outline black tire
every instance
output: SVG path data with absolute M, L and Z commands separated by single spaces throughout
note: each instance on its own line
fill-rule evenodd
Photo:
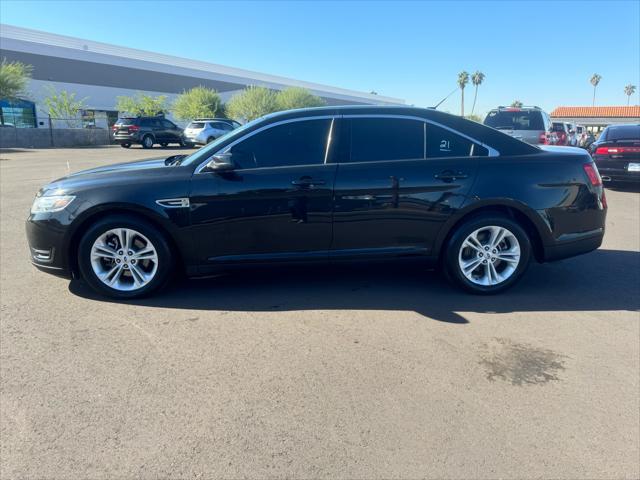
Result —
M 131 147 L 131 143 L 123 143 L 119 145 L 123 148 L 129 148 Z
M 164 287 L 167 283 L 174 266 L 174 259 L 165 236 L 154 226 L 145 220 L 136 216 L 118 214 L 101 219 L 89 227 L 81 239 L 78 248 L 78 264 L 81 276 L 88 285 L 99 294 L 119 299 L 126 299 L 146 296 Z M 157 253 L 158 260 L 155 275 L 147 284 L 140 288 L 133 290 L 121 290 L 110 287 L 101 281 L 95 273 L 92 265 L 91 256 L 93 244 L 99 236 L 110 230 L 119 228 L 126 228 L 134 230 L 145 236 L 151 242 Z
M 449 281 L 471 293 L 485 295 L 500 293 L 517 283 L 525 272 L 530 262 L 532 248 L 530 239 L 526 231 L 514 219 L 498 214 L 483 214 L 471 218 L 456 228 L 445 246 L 442 255 L 442 264 L 445 275 Z M 460 250 L 467 237 L 477 230 L 488 226 L 495 226 L 505 228 L 515 236 L 519 245 L 520 253 L 520 259 L 517 266 L 507 279 L 494 285 L 480 285 L 467 278 L 461 268 L 459 261 Z M 500 267 L 500 263 L 494 264 Z
M 146 149 L 148 149 L 152 148 L 155 142 L 154 143 L 154 138 L 150 135 L 145 135 L 142 139 L 142 147 Z
M 207 144 L 208 144 L 214 141 L 215 139 L 215 137 L 210 137 L 208 138 L 207 139 Z
M 160 144 L 162 148 L 166 148 L 168 145 L 168 143 L 166 142 L 161 142 Z
M 178 141 L 179 146 L 181 147 L 185 147 L 187 145 L 184 140 L 185 139 L 180 138 Z

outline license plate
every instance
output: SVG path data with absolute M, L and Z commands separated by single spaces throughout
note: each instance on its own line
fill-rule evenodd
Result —
M 640 163 L 629 163 L 628 166 L 628 171 L 633 172 L 640 172 Z

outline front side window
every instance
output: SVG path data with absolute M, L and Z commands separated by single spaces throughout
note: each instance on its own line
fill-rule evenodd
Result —
M 175 129 L 176 127 L 173 123 L 167 120 L 161 120 L 163 128 L 168 129 Z
M 431 124 L 427 124 L 426 147 L 426 152 L 427 158 L 455 157 L 476 156 L 488 156 L 487 149 L 447 129 Z
M 331 123 L 331 119 L 320 119 L 289 122 L 269 128 L 255 134 L 233 146 L 230 150 L 235 165 L 239 168 L 257 168 L 304 165 L 314 165 L 324 163 Z
M 364 162 L 397 160 L 424 159 L 424 122 L 410 119 L 384 118 L 355 118 L 350 121 L 350 144 L 350 153 L 346 160 L 352 162 Z

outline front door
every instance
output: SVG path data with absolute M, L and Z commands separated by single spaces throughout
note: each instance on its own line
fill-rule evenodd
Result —
M 333 122 L 331 118 L 279 122 L 245 137 L 229 148 L 235 169 L 225 173 L 202 172 L 194 175 L 192 182 L 191 207 L 191 221 L 202 264 L 217 264 L 247 262 L 267 262 L 275 260 L 327 260 L 332 234 L 332 195 L 337 166 L 328 162 L 330 139 Z
M 398 118 L 356 118 L 344 119 L 342 137 L 348 145 L 342 152 L 335 186 L 334 233 L 331 255 L 335 259 L 381 256 L 431 255 L 434 241 L 444 222 L 462 205 L 474 179 L 479 155 L 487 155 L 487 150 L 448 130 L 416 119 Z

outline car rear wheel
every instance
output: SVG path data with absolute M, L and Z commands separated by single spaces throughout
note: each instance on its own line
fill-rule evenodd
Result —
M 149 135 L 145 135 L 142 140 L 142 144 L 143 148 L 147 149 L 152 148 L 154 144 L 154 140 L 152 136 Z
M 159 144 L 161 145 L 161 147 L 165 148 L 169 145 L 168 144 L 167 142 L 163 142 Z
M 166 284 L 173 265 L 171 252 L 165 237 L 151 224 L 136 217 L 124 215 L 117 215 L 100 220 L 90 227 L 80 241 L 78 252 L 78 265 L 83 279 L 98 293 L 115 298 L 133 298 L 143 296 L 157 290 Z
M 483 215 L 468 220 L 456 229 L 448 243 L 444 258 L 444 271 L 449 280 L 468 291 L 478 294 L 494 294 L 506 290 L 517 282 L 525 272 L 530 261 L 531 243 L 526 231 L 516 222 L 510 218 L 497 215 Z

